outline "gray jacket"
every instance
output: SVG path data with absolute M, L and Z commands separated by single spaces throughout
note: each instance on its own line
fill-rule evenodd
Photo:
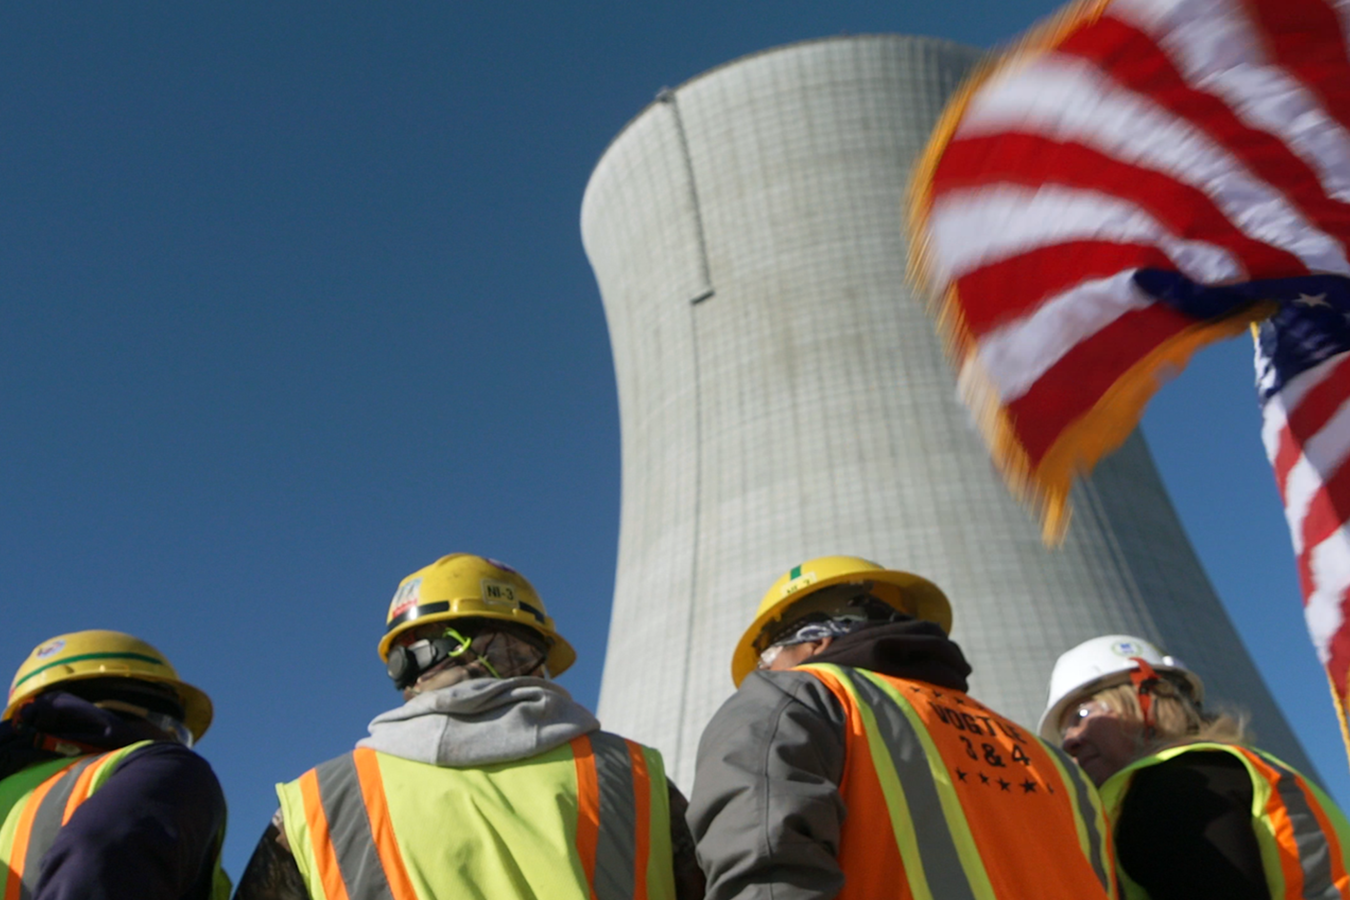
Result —
M 688 816 L 700 863 L 707 878 L 707 900 L 822 900 L 834 897 L 843 888 L 844 876 L 836 860 L 845 808 L 838 791 L 845 761 L 844 714 L 837 700 L 821 681 L 807 672 L 754 672 L 716 713 L 701 738 Z
M 845 760 L 845 721 L 843 708 L 822 682 L 806 671 L 753 672 L 714 717 L 701 739 L 689 816 L 699 860 L 708 878 L 708 900 L 771 898 L 775 900 L 814 900 L 835 897 L 845 884 L 837 860 L 841 830 L 846 811 L 837 787 L 842 777 Z M 875 623 L 836 639 L 810 661 L 863 669 L 965 692 L 970 668 L 958 646 L 934 623 L 898 616 L 889 621 Z

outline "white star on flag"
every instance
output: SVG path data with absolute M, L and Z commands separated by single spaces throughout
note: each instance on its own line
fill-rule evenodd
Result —
M 1313 307 L 1326 307 L 1330 308 L 1331 304 L 1326 299 L 1326 294 L 1323 293 L 1315 295 L 1300 294 L 1294 302 L 1300 306 Z

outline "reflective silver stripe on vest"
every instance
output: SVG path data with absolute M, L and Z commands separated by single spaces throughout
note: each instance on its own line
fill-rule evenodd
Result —
M 1258 752 L 1258 756 L 1264 763 L 1277 771 L 1280 776 L 1274 785 L 1285 807 L 1293 828 L 1295 843 L 1304 877 L 1302 896 L 1306 900 L 1339 900 L 1342 896 L 1332 880 L 1330 853 L 1332 848 L 1309 804 L 1308 799 L 1297 783 L 1296 774 L 1274 758 Z
M 923 870 L 932 896 L 941 900 L 974 900 L 975 894 L 963 867 L 943 809 L 927 755 L 920 738 L 908 718 L 892 699 L 871 682 L 848 668 L 841 666 L 839 670 L 849 679 L 861 703 L 871 709 L 903 790 L 913 825 L 913 835 L 919 851 Z
M 315 768 L 321 804 L 328 823 L 330 838 L 349 900 L 393 900 L 393 895 L 375 845 L 353 755 L 349 753 L 339 758 L 325 763 Z
M 599 797 L 599 823 L 593 888 L 597 900 L 632 900 L 635 885 L 635 865 L 646 865 L 646 860 L 636 861 L 636 807 L 631 760 L 626 742 L 616 735 L 598 731 L 589 735 L 595 764 Z
M 1054 754 L 1058 758 L 1062 770 L 1073 786 L 1079 817 L 1085 828 L 1090 850 L 1089 857 L 1094 870 L 1107 894 L 1111 895 L 1111 879 L 1102 856 L 1103 840 L 1099 830 L 1092 800 L 1093 788 L 1089 786 L 1085 774 L 1067 753 L 1047 742 L 1042 742 L 1042 746 Z
M 61 827 L 65 808 L 80 774 L 104 757 L 100 754 L 82 758 L 65 770 L 43 799 L 35 813 L 25 854 L 23 876 L 19 894 L 20 900 L 30 900 L 36 888 L 41 872 L 42 859 L 54 843 Z

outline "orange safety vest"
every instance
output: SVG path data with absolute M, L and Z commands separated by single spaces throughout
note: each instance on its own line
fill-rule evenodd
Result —
M 416 900 L 456 896 L 519 897 L 566 900 L 674 900 L 668 792 L 659 752 L 611 734 L 596 731 L 527 760 L 468 768 L 439 767 L 361 748 L 314 768 L 295 781 L 278 787 L 286 833 L 311 897 L 317 900 Z
M 811 664 L 800 668 L 816 676 L 840 702 L 845 714 L 845 764 L 839 788 L 847 813 L 841 831 L 838 861 L 846 879 L 838 900 L 875 900 L 882 897 L 921 900 L 1005 900 L 1034 897 L 1040 900 L 1087 900 L 1117 897 L 1106 819 L 1095 789 L 1070 757 L 959 691 L 835 665 Z

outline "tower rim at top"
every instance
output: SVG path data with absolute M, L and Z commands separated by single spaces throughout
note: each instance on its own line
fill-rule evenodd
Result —
M 662 87 L 656 92 L 655 96 L 624 124 L 597 156 L 591 170 L 592 174 L 588 184 L 614 146 L 620 142 L 628 131 L 652 109 L 661 103 L 666 102 L 666 98 L 725 70 L 757 58 L 796 50 L 810 45 L 863 40 L 891 40 L 898 39 L 942 45 L 953 49 L 974 50 L 982 49 L 952 39 L 928 35 L 897 32 L 869 32 L 853 34 L 848 33 L 801 39 L 751 52 L 724 62 L 690 77 L 672 87 Z

